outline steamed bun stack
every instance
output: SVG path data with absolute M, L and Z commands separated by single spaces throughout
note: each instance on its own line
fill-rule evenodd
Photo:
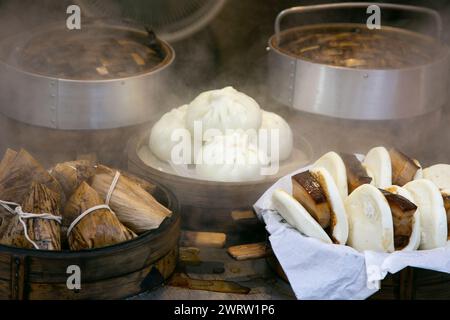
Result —
M 444 247 L 450 239 L 450 165 L 437 165 L 424 169 L 418 161 L 411 158 L 394 148 L 389 150 L 383 147 L 378 147 L 371 150 L 363 160 L 354 155 L 330 152 L 321 157 L 308 172 L 297 175 L 292 178 L 293 186 L 293 196 L 281 190 L 274 192 L 272 202 L 279 213 L 295 228 L 304 235 L 312 237 L 326 243 L 346 244 L 360 251 L 369 250 L 383 252 L 426 250 Z M 342 211 L 331 205 L 339 202 L 336 195 L 340 198 L 344 205 L 348 227 L 347 242 L 336 241 L 330 235 L 326 218 L 334 215 L 334 227 L 338 221 L 344 226 L 342 217 L 335 214 Z M 333 183 L 327 183 L 331 188 L 323 186 L 327 176 L 332 178 Z M 316 173 L 322 171 L 322 179 Z M 325 230 L 327 238 L 321 229 Z
M 186 159 L 192 159 L 195 166 L 195 172 L 199 178 L 205 180 L 225 182 L 240 182 L 262 180 L 261 169 L 272 161 L 281 161 L 286 160 L 291 156 L 293 148 L 293 137 L 292 130 L 284 119 L 275 114 L 264 111 L 254 99 L 230 87 L 223 89 L 203 92 L 188 105 L 175 109 L 163 116 L 159 122 L 153 127 L 150 138 L 150 149 L 161 161 L 173 162 L 174 156 L 179 156 L 180 132 L 184 131 L 189 137 L 190 148 L 189 155 L 182 155 Z
M 165 114 L 154 126 L 151 131 L 149 145 L 152 151 L 160 160 L 165 161 L 171 161 L 173 148 L 177 145 L 177 141 L 171 137 L 176 134 L 176 130 L 186 130 L 186 117 L 188 106 L 186 105 L 175 109 Z

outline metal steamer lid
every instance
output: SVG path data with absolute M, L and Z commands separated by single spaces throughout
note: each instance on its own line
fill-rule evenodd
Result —
M 138 72 L 133 68 L 129 69 L 125 66 L 116 73 L 106 74 L 109 67 L 107 62 L 102 63 L 98 72 L 106 77 L 85 78 L 77 76 L 54 75 L 44 72 L 45 68 L 34 70 L 11 61 L 8 56 L 17 56 L 29 40 L 31 42 L 36 35 L 45 36 L 46 32 L 52 32 L 56 27 L 52 25 L 44 28 L 31 36 L 24 35 L 24 40 L 17 36 L 11 38 L 2 43 L 2 51 L 6 46 L 10 51 L 7 55 L 3 54 L 0 64 L 0 112 L 6 116 L 20 122 L 36 126 L 64 130 L 97 130 L 110 129 L 133 126 L 150 121 L 159 114 L 164 90 L 167 85 L 170 68 L 175 58 L 175 52 L 169 44 L 159 39 L 164 55 L 160 61 L 151 68 L 143 69 Z M 96 24 L 95 28 L 103 28 L 106 34 L 114 35 L 118 32 L 139 37 L 146 37 L 147 33 L 143 30 L 133 28 L 129 26 Z M 145 65 L 146 61 L 141 57 L 135 55 L 136 63 Z M 46 55 L 43 60 L 36 59 L 39 63 L 51 61 Z M 83 70 L 83 66 L 74 66 L 75 71 Z M 80 36 L 80 32 L 74 33 L 75 37 Z M 114 38 L 110 40 L 117 45 Z M 56 48 L 62 44 L 55 43 Z M 113 57 L 115 52 L 109 52 Z
M 400 10 L 424 14 L 431 17 L 436 25 L 437 37 L 440 41 L 442 23 L 439 13 L 431 9 L 406 5 L 371 3 L 338 3 L 290 8 L 280 13 L 275 24 L 275 34 L 269 41 L 269 75 L 268 84 L 273 98 L 285 105 L 301 111 L 338 118 L 360 120 L 385 120 L 398 119 L 419 116 L 436 110 L 444 106 L 448 98 L 449 48 L 438 41 L 415 32 L 391 27 L 382 27 L 383 30 L 430 40 L 442 48 L 436 56 L 428 63 L 399 68 L 355 68 L 321 63 L 288 53 L 280 47 L 282 37 L 292 31 L 315 27 L 311 25 L 281 31 L 281 23 L 285 17 L 294 13 L 305 13 L 335 9 L 366 8 L 370 5 L 377 5 L 381 8 Z M 343 25 L 335 22 L 336 26 Z

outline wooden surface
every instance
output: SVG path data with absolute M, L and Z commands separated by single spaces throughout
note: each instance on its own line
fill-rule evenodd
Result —
M 135 297 L 132 299 L 145 300 L 155 299 L 160 300 L 217 300 L 277 300 L 296 299 L 289 285 L 285 282 L 276 277 L 266 262 L 264 258 L 260 259 L 243 261 L 237 261 L 229 256 L 226 249 L 206 248 L 201 248 L 199 254 L 199 258 L 200 262 L 196 264 L 190 264 L 182 261 L 177 271 L 179 274 L 186 275 L 194 279 L 203 280 L 203 283 L 213 280 L 220 280 L 230 282 L 230 286 L 242 290 L 246 288 L 250 291 L 244 293 L 218 292 L 213 292 L 205 290 L 194 290 L 183 287 L 179 287 L 169 284 L 156 290 Z
M 249 243 L 237 245 L 236 236 L 227 235 L 227 242 L 224 248 L 217 248 L 215 241 L 203 241 L 203 248 L 193 247 L 183 247 L 180 251 L 180 261 L 173 277 L 162 287 L 133 298 L 144 300 L 150 299 L 173 300 L 251 300 L 296 299 L 294 294 L 281 267 L 276 260 L 267 242 Z M 394 275 L 388 275 L 382 283 L 382 289 L 369 299 L 377 300 L 445 299 L 450 299 L 450 275 L 418 269 L 407 268 Z

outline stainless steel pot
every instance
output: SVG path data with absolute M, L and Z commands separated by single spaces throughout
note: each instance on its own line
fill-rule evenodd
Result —
M 70 130 L 93 130 L 112 129 L 137 125 L 151 120 L 161 112 L 164 89 L 168 87 L 169 68 L 175 59 L 175 53 L 168 43 L 161 41 L 166 58 L 154 69 L 142 74 L 122 78 L 102 80 L 83 80 L 63 79 L 30 71 L 6 61 L 0 61 L 0 112 L 6 116 L 20 122 L 37 126 L 55 129 Z M 18 35 L 4 41 L 0 45 L 3 50 L 9 50 L 8 54 L 12 55 L 28 40 L 36 35 L 51 31 L 54 26 L 48 26 L 40 30 Z M 104 25 L 105 31 L 113 34 L 119 30 L 144 35 L 146 31 L 120 25 Z
M 396 69 L 360 69 L 317 63 L 303 59 L 282 50 L 280 46 L 282 39 L 290 34 L 311 28 L 321 29 L 321 25 L 310 25 L 281 31 L 281 22 L 287 16 L 294 13 L 306 13 L 327 10 L 359 8 L 367 8 L 371 3 L 340 3 L 290 8 L 280 13 L 276 21 L 275 28 L 276 34 L 269 40 L 269 85 L 272 96 L 279 102 L 300 111 L 340 118 L 364 120 L 380 120 L 397 119 L 422 115 L 443 107 L 448 97 L 449 60 L 450 50 L 439 41 L 418 33 L 402 29 L 383 26 L 383 30 L 387 30 L 426 41 L 431 41 L 441 48 L 438 55 L 429 63 Z M 442 25 L 440 15 L 434 10 L 420 7 L 390 4 L 375 4 L 384 9 L 392 9 L 425 14 L 432 17 L 436 24 L 436 29 L 440 39 Z M 360 29 L 367 26 L 359 25 Z

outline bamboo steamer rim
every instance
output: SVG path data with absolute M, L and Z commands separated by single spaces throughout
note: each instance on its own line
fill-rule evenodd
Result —
M 156 190 L 163 193 L 167 199 L 167 208 L 172 211 L 172 216 L 165 219 L 158 229 L 149 231 L 132 240 L 102 248 L 78 251 L 71 251 L 67 250 L 57 251 L 39 250 L 18 248 L 2 245 L 0 245 L 0 253 L 14 254 L 18 254 L 30 257 L 68 259 L 86 259 L 103 255 L 105 256 L 123 251 L 127 251 L 145 245 L 153 240 L 157 238 L 180 220 L 180 216 L 181 208 L 177 198 L 170 190 L 160 184 L 145 178 L 146 181 L 151 183 L 156 186 Z
M 386 72 L 404 70 L 414 70 L 434 65 L 446 59 L 450 56 L 450 48 L 444 43 L 440 43 L 431 37 L 421 33 L 397 27 L 383 26 L 383 31 L 391 32 L 399 34 L 402 34 L 411 38 L 421 39 L 423 41 L 428 42 L 439 48 L 439 52 L 431 60 L 431 61 L 425 64 L 415 65 L 401 68 L 385 69 L 380 68 L 380 69 L 355 68 L 326 64 L 303 58 L 282 48 L 277 42 L 277 35 L 273 35 L 269 40 L 269 48 L 281 55 L 293 58 L 299 61 L 304 61 L 316 65 L 323 65 L 329 68 L 338 70 L 359 71 L 375 71 Z M 280 33 L 278 37 L 282 38 L 287 35 L 294 34 L 298 32 L 310 30 L 319 29 L 326 27 L 338 27 L 342 26 L 355 27 L 361 27 L 366 25 L 358 23 L 318 23 L 304 26 L 294 27 L 285 30 Z
M 146 77 L 160 72 L 172 65 L 176 58 L 176 53 L 172 46 L 167 42 L 159 38 L 158 38 L 163 48 L 166 55 L 157 65 L 141 73 L 136 74 L 123 77 L 117 77 L 110 79 L 74 79 L 67 77 L 61 78 L 47 74 L 43 74 L 25 69 L 19 65 L 10 63 L 5 57 L 5 53 L 0 50 L 0 64 L 5 64 L 25 74 L 51 80 L 59 80 L 64 82 L 79 83 L 111 83 L 113 82 Z M 32 33 L 23 32 L 17 36 L 17 35 L 0 40 L 0 44 L 7 48 L 8 41 L 14 41 L 12 47 L 17 47 L 37 35 L 46 33 L 61 29 L 59 24 L 50 23 L 38 28 Z M 146 31 L 140 30 L 134 25 L 128 25 L 121 23 L 106 21 L 108 23 L 103 25 L 92 21 L 86 22 L 88 28 L 102 28 L 106 30 L 120 30 L 142 35 L 146 35 Z M 19 43 L 15 43 L 17 38 L 20 39 Z M 11 54 L 8 50 L 7 56 Z

